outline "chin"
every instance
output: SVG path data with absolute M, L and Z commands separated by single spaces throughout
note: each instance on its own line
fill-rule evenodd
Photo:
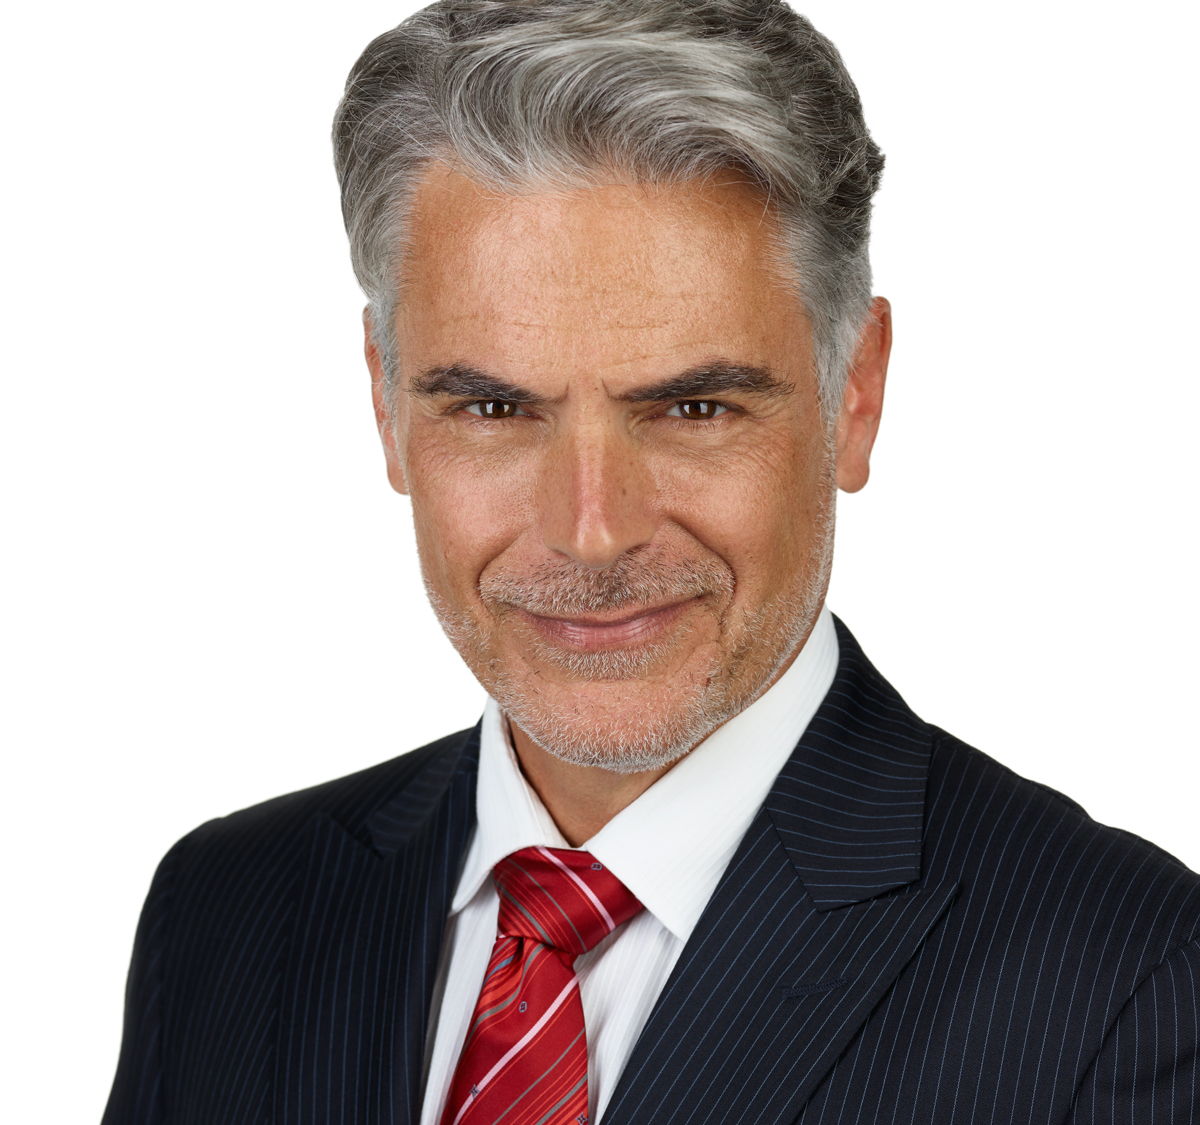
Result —
M 655 691 L 636 681 L 595 681 L 580 684 L 576 691 L 564 684 L 551 690 L 532 691 L 526 686 L 501 678 L 490 690 L 502 710 L 535 744 L 562 761 L 576 765 L 598 767 L 618 773 L 633 773 L 663 769 L 677 761 L 744 706 L 740 693 L 730 691 L 718 676 L 705 675 L 683 684 L 655 684 Z
M 798 604 L 790 600 L 786 610 L 779 603 L 754 616 L 740 631 L 743 644 L 694 651 L 684 668 L 664 676 L 661 656 L 644 648 L 596 653 L 561 653 L 549 664 L 560 672 L 570 668 L 566 679 L 553 679 L 528 666 L 519 674 L 494 673 L 483 684 L 505 713 L 537 746 L 565 762 L 625 773 L 661 770 L 683 757 L 723 724 L 755 701 L 770 685 L 810 631 L 821 604 Z

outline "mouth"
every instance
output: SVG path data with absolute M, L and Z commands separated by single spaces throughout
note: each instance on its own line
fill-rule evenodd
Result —
M 515 606 L 518 615 L 548 640 L 562 647 L 582 652 L 626 648 L 654 641 L 677 622 L 679 618 L 702 601 L 702 597 L 694 597 L 664 606 L 640 608 L 632 611 L 626 608 L 607 614 L 589 614 L 562 618 L 539 615 Z

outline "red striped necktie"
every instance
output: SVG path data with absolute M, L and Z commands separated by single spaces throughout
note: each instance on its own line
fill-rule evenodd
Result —
M 441 1125 L 586 1125 L 588 1108 L 586 1035 L 574 960 L 642 909 L 640 903 L 623 884 L 587 852 L 537 847 L 517 851 L 497 864 L 492 872 L 500 899 L 498 934 L 441 1120 Z

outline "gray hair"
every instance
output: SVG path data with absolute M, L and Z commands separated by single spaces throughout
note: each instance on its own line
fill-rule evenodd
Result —
M 614 173 L 642 182 L 675 183 L 735 169 L 759 189 L 770 207 L 812 327 L 820 394 L 828 418 L 837 412 L 850 359 L 870 308 L 869 228 L 871 200 L 880 180 L 884 158 L 866 128 L 857 91 L 834 45 L 780 0 L 438 0 L 371 42 L 352 69 L 334 123 L 335 158 L 354 269 L 369 302 L 373 339 L 382 356 L 389 404 L 396 391 L 394 320 L 406 205 L 430 162 L 449 161 L 477 181 L 502 191 L 564 190 L 612 180 Z

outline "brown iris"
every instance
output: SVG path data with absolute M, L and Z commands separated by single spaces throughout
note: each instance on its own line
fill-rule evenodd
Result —
M 473 404 L 482 417 L 492 419 L 502 419 L 514 416 L 517 412 L 517 404 L 501 400 L 485 400 Z
M 708 419 L 715 417 L 720 406 L 717 402 L 709 400 L 680 401 L 678 405 L 682 417 L 695 420 Z

